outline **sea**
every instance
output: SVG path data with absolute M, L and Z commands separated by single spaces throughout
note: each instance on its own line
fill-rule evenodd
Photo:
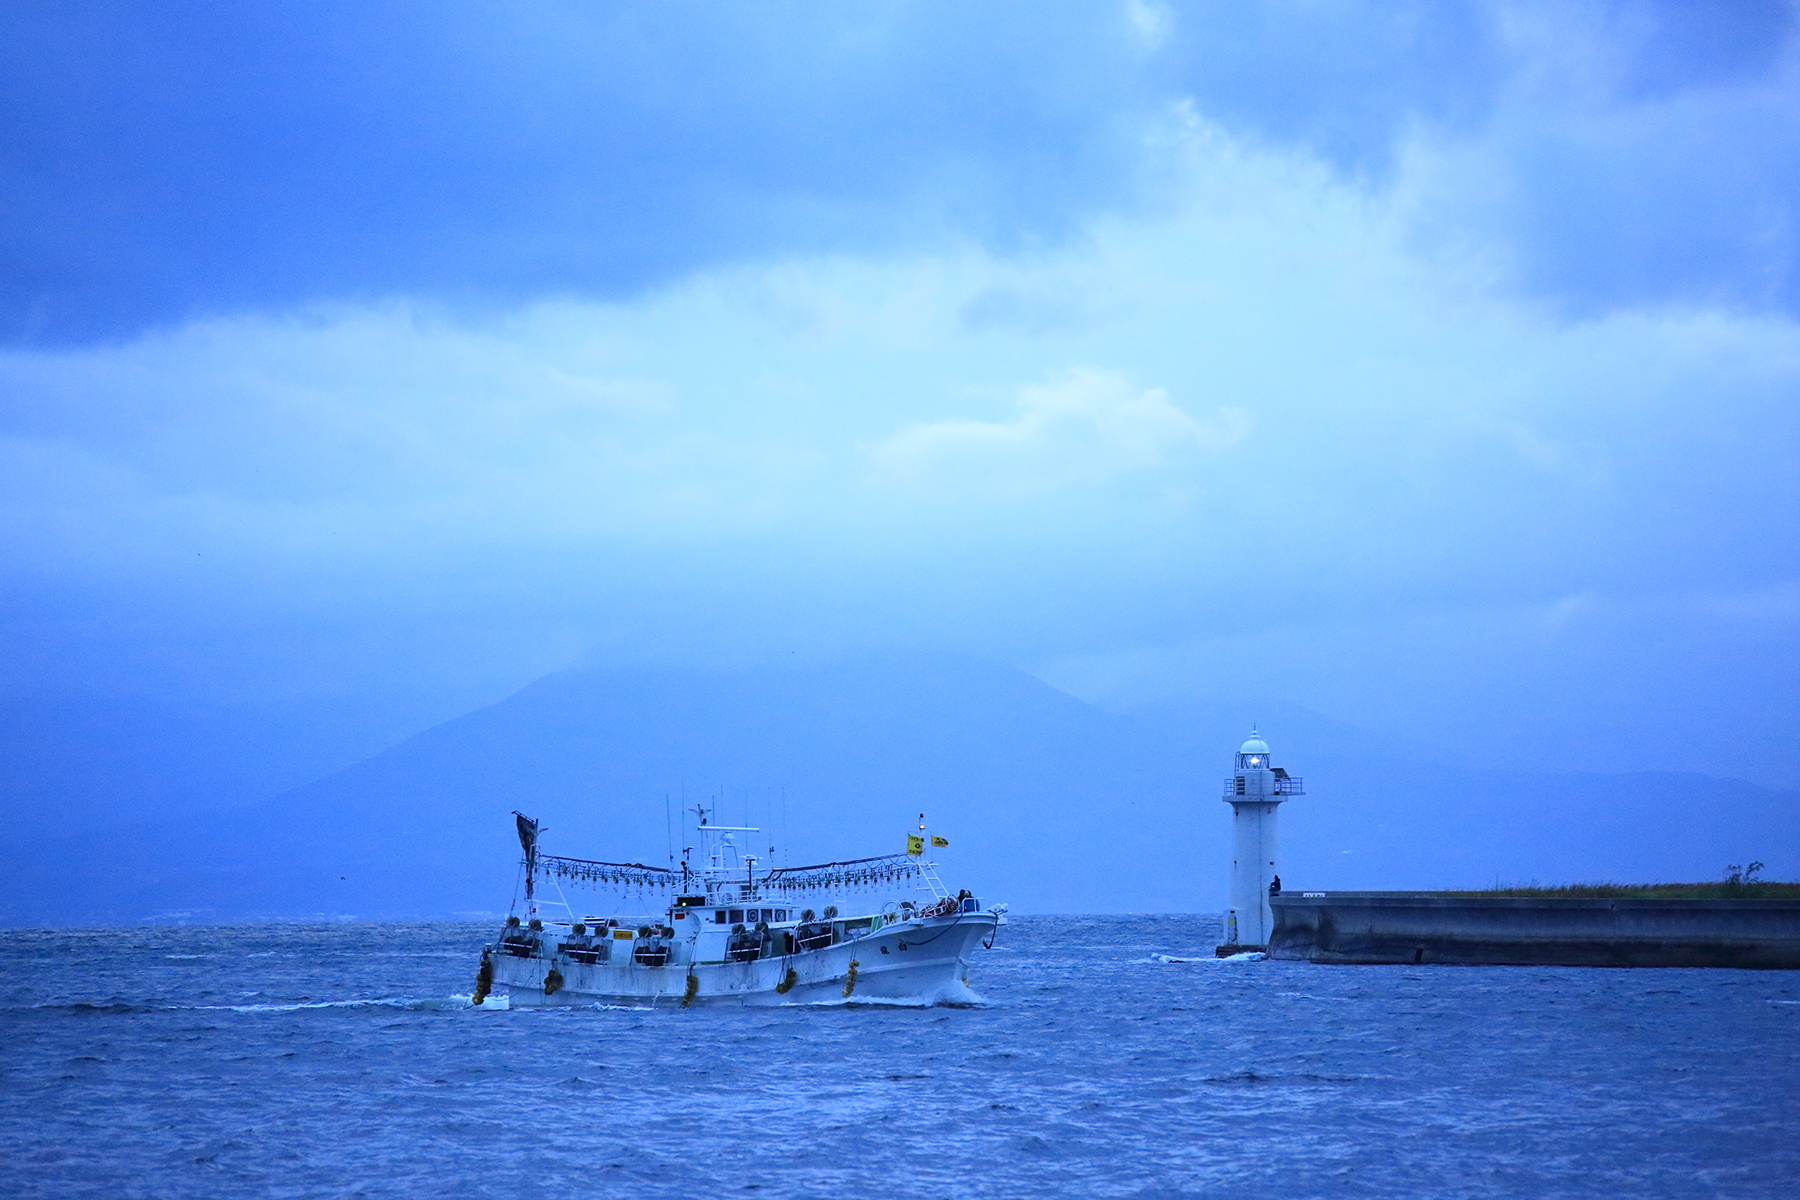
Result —
M 1205 1197 L 1791 1197 L 1800 1195 L 1800 971 L 1329 966 L 1214 957 L 1215 917 L 1013 916 L 970 974 L 978 1006 L 473 1010 L 468 1003 L 489 923 L 279 925 L 6 932 L 0 979 L 0 1191 L 11 1197 L 614 1197 Z

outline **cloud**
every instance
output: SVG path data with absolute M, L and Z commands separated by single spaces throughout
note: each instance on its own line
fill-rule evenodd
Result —
M 11 581 L 19 590 L 196 587 L 195 554 L 241 581 L 233 603 L 344 607 L 333 588 L 393 611 L 451 603 L 557 607 L 575 625 L 634 628 L 643 645 L 696 641 L 694 630 L 796 620 L 849 641 L 924 636 L 909 603 L 942 613 L 937 635 L 963 648 L 1035 653 L 1061 642 L 1154 644 L 1192 623 L 1266 622 L 1392 604 L 1532 602 L 1589 591 L 1668 589 L 1702 573 L 1733 589 L 1773 586 L 1790 560 L 1795 416 L 1788 401 L 1800 360 L 1791 324 L 1713 316 L 1641 313 L 1562 329 L 1483 295 L 1480 275 L 1452 255 L 1420 263 L 1391 214 L 1305 159 L 1250 148 L 1204 126 L 1194 135 L 1184 207 L 1155 219 L 1096 221 L 1077 242 L 1024 257 L 965 248 L 934 255 L 803 257 L 712 272 L 630 301 L 541 303 L 500 322 L 407 303 L 199 323 L 119 345 L 0 354 L 0 487 Z M 1246 529 L 1281 560 L 1281 589 L 1228 565 Z M 1051 321 L 993 296 L 1073 298 Z
M 1613 3 L 1549 6 L 1511 3 L 1221 6 L 1184 8 L 1164 58 L 1168 87 L 1187 96 L 1200 116 L 1239 137 L 1306 150 L 1377 195 L 1395 197 L 1422 242 L 1460 247 L 1488 258 L 1501 285 L 1577 320 L 1636 307 L 1670 305 L 1800 313 L 1800 8 L 1788 0 L 1746 0 L 1698 6 L 1675 0 L 1619 0 Z
M 1187 180 L 1181 206 L 1158 216 L 1097 220 L 1071 242 L 1024 256 L 964 246 L 934 254 L 801 256 L 713 271 L 629 300 L 543 302 L 500 321 L 420 303 L 345 306 L 299 315 L 217 319 L 116 345 L 0 354 L 0 416 L 12 571 L 128 573 L 211 545 L 286 570 L 404 572 L 538 547 L 571 563 L 601 561 L 629 542 L 655 557 L 800 554 L 829 574 L 879 548 L 918 580 L 936 579 L 946 555 L 1034 557 L 1032 570 L 1080 575 L 1108 556 L 1136 555 L 1130 571 L 1178 570 L 1211 612 L 1232 612 L 1242 576 L 1207 572 L 1220 541 L 1253 524 L 1285 549 L 1289 574 L 1341 599 L 1508 591 L 1578 593 L 1606 579 L 1659 588 L 1704 569 L 1746 587 L 1767 584 L 1791 535 L 1764 519 L 1790 500 L 1795 350 L 1791 324 L 1692 314 L 1632 314 L 1562 329 L 1486 296 L 1481 265 L 1449 253 L 1421 259 L 1394 213 L 1308 159 L 1247 144 L 1198 121 L 1175 147 Z M 1734 513 L 1704 530 L 1689 512 Z M 1301 590 L 1258 601 L 1298 605 Z
M 695 269 L 798 251 L 915 245 L 948 233 L 1011 242 L 1052 234 L 1119 191 L 1132 172 L 1113 124 L 1138 91 L 1118 50 L 1132 40 L 1123 15 L 1109 6 L 1073 6 L 1049 20 L 1034 7 L 887 4 L 840 11 L 777 3 L 739 11 L 547 2 L 528 7 L 403 2 L 379 6 L 333 2 L 304 9 L 98 3 L 0 12 L 0 205 L 8 215 L 0 247 L 0 335 L 14 342 L 68 345 L 202 316 L 401 296 L 432 296 L 481 308 L 565 295 L 626 297 Z
M 1507 286 L 1580 319 L 1633 307 L 1668 305 L 1800 313 L 1800 53 L 1793 8 L 1788 4 L 1749 3 L 1713 6 L 1638 4 L 1556 11 L 1525 8 L 1508 11 L 1503 33 L 1512 67 L 1479 131 L 1463 135 L 1422 127 L 1409 138 L 1397 188 L 1422 238 L 1484 248 Z
M 1174 19 L 1171 11 L 1164 5 L 1151 0 L 1126 0 L 1125 13 L 1132 31 L 1147 49 L 1155 49 L 1164 44 L 1170 35 Z
M 1753 599 L 1714 606 L 1739 691 L 1722 692 L 1690 622 L 1666 599 L 1704 579 L 1722 597 L 1790 597 L 1800 494 L 1800 341 L 1776 291 L 1749 288 L 1751 257 L 1680 251 L 1682 270 L 1623 272 L 1620 246 L 1700 247 L 1683 222 L 1710 220 L 1690 149 L 1741 164 L 1731 190 L 1783 211 L 1781 156 L 1729 143 L 1729 115 L 1752 103 L 1779 126 L 1788 39 L 1762 54 L 1729 37 L 1701 63 L 1676 39 L 1650 55 L 1589 37 L 1597 10 L 1312 5 L 1171 7 L 1152 44 L 1111 4 L 1068 27 L 1001 4 L 954 20 L 904 6 L 691 27 L 636 19 L 631 8 L 467 10 L 320 9 L 314 30 L 264 8 L 174 30 L 185 9 L 6 9 L 39 32 L 8 42 L 6 174 L 8 281 L 21 345 L 0 352 L 0 524 L 8 599 L 0 687 L 173 678 L 254 693 L 271 676 L 322 687 L 357 679 L 513 679 L 580 646 L 662 662 L 839 648 L 950 647 L 1022 661 L 1281 640 L 1293 694 L 1345 712 L 1378 683 L 1396 714 L 1482 676 L 1460 729 L 1539 702 L 1594 715 L 1627 677 L 1642 746 L 1708 705 L 1775 725 L 1793 713 L 1791 605 Z M 1592 174 L 1525 168 L 1588 129 L 1628 143 L 1685 113 L 1690 139 L 1662 177 L 1628 154 L 1595 155 Z M 1669 196 L 1613 223 L 1606 189 L 1625 183 Z M 1547 684 L 1578 649 L 1584 689 L 1565 704 Z M 1593 597 L 1552 630 L 1541 617 L 1567 597 Z M 1757 269 L 1787 269 L 1777 242 Z
M 931 253 L 957 243 L 1020 256 L 1079 239 L 1093 221 L 1167 203 L 1166 131 L 1181 102 L 1235 139 L 1317 159 L 1370 196 L 1406 198 L 1421 240 L 1487 255 L 1514 288 L 1582 316 L 1671 301 L 1797 312 L 1795 195 L 1800 194 L 1794 6 L 1761 0 L 1706 5 L 1641 2 L 1546 8 L 1503 3 L 1154 4 L 1150 3 L 804 5 L 645 10 L 549 1 L 523 9 L 472 3 L 219 7 L 102 2 L 0 9 L 0 340 L 14 344 L 79 345 L 200 318 L 407 297 L 492 313 L 556 298 L 621 299 L 717 269 L 811 254 Z
M 1209 420 L 1197 420 L 1171 402 L 1164 388 L 1138 389 L 1117 373 L 1079 368 L 1018 392 L 1015 418 L 1002 421 L 954 419 L 914 425 L 872 448 L 882 469 L 910 483 L 956 489 L 1027 491 L 1103 482 L 1130 473 L 1177 465 L 1191 466 L 1197 453 L 1229 446 L 1246 436 L 1251 421 L 1242 408 L 1222 407 Z
M 1203 116 L 1244 138 L 1313 154 L 1349 177 L 1379 182 L 1391 176 L 1406 138 L 1421 124 L 1451 133 L 1476 133 L 1488 118 L 1514 65 L 1500 36 L 1499 5 L 1481 3 L 1284 3 L 1250 6 L 1225 3 L 1181 6 L 1159 66 L 1168 93 L 1189 99 Z

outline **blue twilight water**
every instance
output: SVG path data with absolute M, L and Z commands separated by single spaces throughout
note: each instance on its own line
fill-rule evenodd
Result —
M 972 977 L 988 1007 L 482 1011 L 465 1007 L 486 925 L 357 925 L 9 933 L 1 992 L 0 1149 L 7 1195 L 156 1197 L 281 1196 L 944 1196 L 1800 1196 L 1800 972 L 1334 967 L 1266 962 L 1161 962 L 1156 955 L 1206 954 L 1217 937 L 1216 920 L 1182 917 L 1015 918 Z

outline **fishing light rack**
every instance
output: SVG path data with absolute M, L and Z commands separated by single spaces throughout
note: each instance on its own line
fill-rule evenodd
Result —
M 667 868 L 659 868 L 637 863 L 615 863 L 540 854 L 535 855 L 536 866 L 545 876 L 579 884 L 646 889 L 666 889 L 674 887 L 679 882 L 681 873 Z
M 935 895 L 946 895 L 932 863 L 903 853 L 795 867 L 775 868 L 754 882 L 758 890 L 789 894 L 827 891 L 844 888 L 884 886 L 920 879 Z M 617 863 L 535 853 L 523 863 L 530 870 L 534 868 L 546 878 L 598 887 L 668 890 L 684 884 L 683 872 L 636 863 Z M 684 879 L 692 881 L 700 877 L 691 871 Z
M 911 879 L 935 880 L 935 873 L 927 863 L 906 854 L 895 854 L 861 859 L 770 870 L 758 884 L 760 889 L 781 892 L 807 892 L 849 887 L 870 887 L 898 883 Z

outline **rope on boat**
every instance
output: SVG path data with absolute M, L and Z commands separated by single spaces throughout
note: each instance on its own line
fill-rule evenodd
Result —
M 959 923 L 964 914 L 957 912 L 954 919 L 930 938 L 919 940 L 910 940 L 901 947 L 924 945 L 932 943 L 942 937 Z M 921 916 L 927 915 L 922 912 Z

